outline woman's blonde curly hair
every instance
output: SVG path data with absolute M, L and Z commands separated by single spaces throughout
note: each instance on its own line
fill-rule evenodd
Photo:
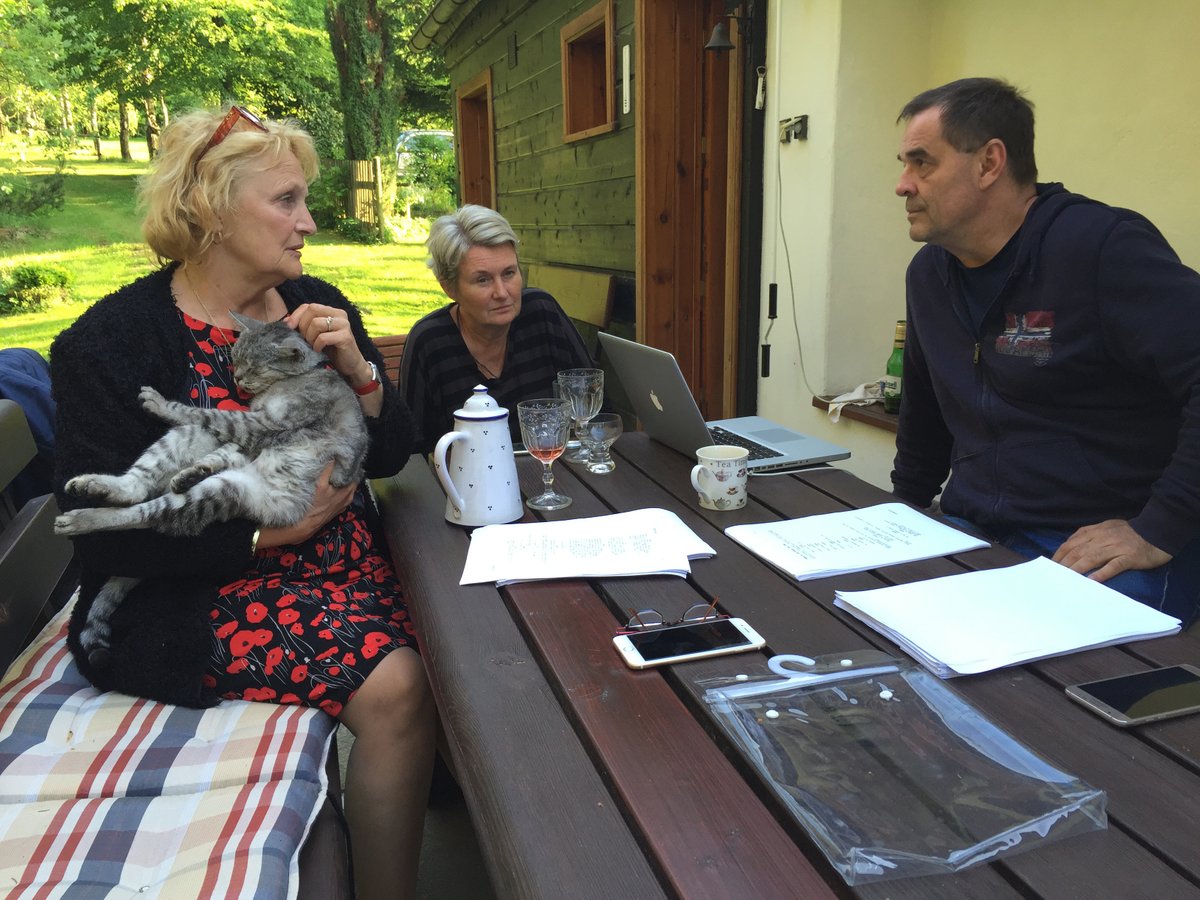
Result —
M 139 202 L 144 211 L 142 233 L 161 264 L 170 261 L 195 263 L 221 238 L 221 220 L 234 211 L 234 199 L 242 182 L 249 176 L 275 165 L 287 151 L 295 155 L 309 184 L 318 176 L 319 161 L 311 136 L 294 120 L 262 121 L 267 131 L 249 128 L 232 131 L 219 144 L 203 151 L 229 109 L 217 111 L 195 111 L 174 119 L 163 132 L 159 150 L 147 175 L 141 179 L 138 190 Z

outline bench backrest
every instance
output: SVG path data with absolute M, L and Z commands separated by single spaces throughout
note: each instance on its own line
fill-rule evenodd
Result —
M 54 534 L 53 523 L 59 511 L 53 495 L 37 496 L 18 507 L 7 491 L 9 484 L 34 457 L 37 451 L 27 420 L 20 406 L 12 400 L 0 399 L 0 529 L 0 674 L 5 671 L 33 632 L 60 608 L 74 586 L 73 549 L 69 539 Z
M 393 384 L 399 385 L 400 369 L 407 333 L 376 337 L 372 340 L 383 356 L 385 363 L 385 369 L 386 377 L 390 379 Z

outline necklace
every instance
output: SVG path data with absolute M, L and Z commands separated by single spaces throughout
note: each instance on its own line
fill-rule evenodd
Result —
M 224 347 L 229 347 L 233 342 L 232 334 L 219 326 L 216 319 L 212 314 L 204 302 L 202 297 L 195 287 L 185 267 L 183 271 L 184 278 L 192 294 L 200 305 L 207 318 L 209 323 L 216 329 L 223 339 Z M 225 351 L 222 351 L 222 355 L 225 355 Z M 175 301 L 178 302 L 177 296 Z
M 451 311 L 451 317 L 457 328 L 463 341 L 464 345 L 479 371 L 487 378 L 495 381 L 499 377 L 473 353 L 467 341 L 467 337 L 463 330 L 459 316 L 458 308 L 454 307 Z

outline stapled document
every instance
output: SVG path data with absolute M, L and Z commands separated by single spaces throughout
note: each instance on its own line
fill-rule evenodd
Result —
M 491 525 L 474 530 L 460 584 L 492 582 L 503 584 L 529 580 L 669 574 L 684 576 L 691 571 L 689 559 L 715 556 L 715 551 L 695 534 L 676 514 L 657 507 L 617 514 L 555 522 Z
M 1172 634 L 1180 630 L 1180 620 L 1154 609 L 1048 559 L 1040 557 L 1011 567 L 966 573 L 866 591 L 835 592 L 835 603 L 889 638 L 941 678 L 976 673 L 1086 649 Z
M 961 532 L 901 503 L 888 503 L 844 512 L 815 515 L 790 520 L 728 527 L 725 534 L 768 562 L 799 580 L 803 580 L 871 569 L 988 547 L 988 543 Z

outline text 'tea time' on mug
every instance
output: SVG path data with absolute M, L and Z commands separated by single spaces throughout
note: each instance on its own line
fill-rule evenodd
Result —
M 697 462 L 691 473 L 691 482 L 697 493 L 701 507 L 714 510 L 730 510 L 742 508 L 746 505 L 748 476 L 747 464 L 749 453 L 745 448 L 722 445 L 700 447 L 696 452 Z

